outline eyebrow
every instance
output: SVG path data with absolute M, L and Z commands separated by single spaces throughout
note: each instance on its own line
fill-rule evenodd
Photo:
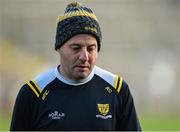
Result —
M 83 45 L 84 46 L 86 44 L 76 43 L 72 43 L 68 45 L 71 46 L 76 46 Z M 97 44 L 93 43 L 91 44 L 86 45 L 88 46 L 97 46 Z

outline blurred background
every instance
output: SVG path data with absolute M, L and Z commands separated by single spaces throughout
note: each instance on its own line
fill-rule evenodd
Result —
M 98 66 L 104 68 L 122 76 L 128 82 L 131 91 L 134 97 L 136 107 L 143 130 L 180 130 L 180 0 L 88 0 L 84 1 L 76 0 L 93 9 L 100 22 L 103 35 L 102 49 L 99 54 Z M 10 121 L 13 107 L 16 96 L 19 90 L 24 83 L 47 69 L 55 66 L 59 64 L 59 57 L 54 48 L 56 25 L 56 20 L 58 15 L 62 15 L 67 4 L 73 0 L 0 0 L 0 130 L 9 130 Z

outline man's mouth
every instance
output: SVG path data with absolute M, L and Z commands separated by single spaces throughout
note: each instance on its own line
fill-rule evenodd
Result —
M 84 70 L 83 71 L 88 69 L 88 71 L 90 67 L 85 65 L 76 65 L 75 67 L 80 70 Z

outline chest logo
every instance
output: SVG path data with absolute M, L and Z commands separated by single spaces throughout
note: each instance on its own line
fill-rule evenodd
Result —
M 64 117 L 65 117 L 65 113 L 60 113 L 57 111 L 53 111 L 55 112 L 49 113 L 48 117 L 54 120 L 60 119 Z
M 109 104 L 96 104 L 98 105 L 98 109 L 101 115 L 106 116 L 108 114 L 109 110 Z
M 109 118 L 113 118 L 111 117 L 113 116 L 108 114 L 110 110 L 110 105 L 108 104 L 97 104 L 99 114 L 96 115 L 97 118 L 108 119 Z

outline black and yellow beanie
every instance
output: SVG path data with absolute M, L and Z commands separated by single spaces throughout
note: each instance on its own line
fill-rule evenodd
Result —
M 94 35 L 97 40 L 98 46 L 98 50 L 99 52 L 102 38 L 100 27 L 96 16 L 90 8 L 86 7 L 81 5 L 81 3 L 75 2 L 68 4 L 63 15 L 58 17 L 57 22 L 57 30 L 56 35 L 55 50 L 56 50 L 61 47 L 64 43 L 75 35 L 80 34 L 89 34 Z

